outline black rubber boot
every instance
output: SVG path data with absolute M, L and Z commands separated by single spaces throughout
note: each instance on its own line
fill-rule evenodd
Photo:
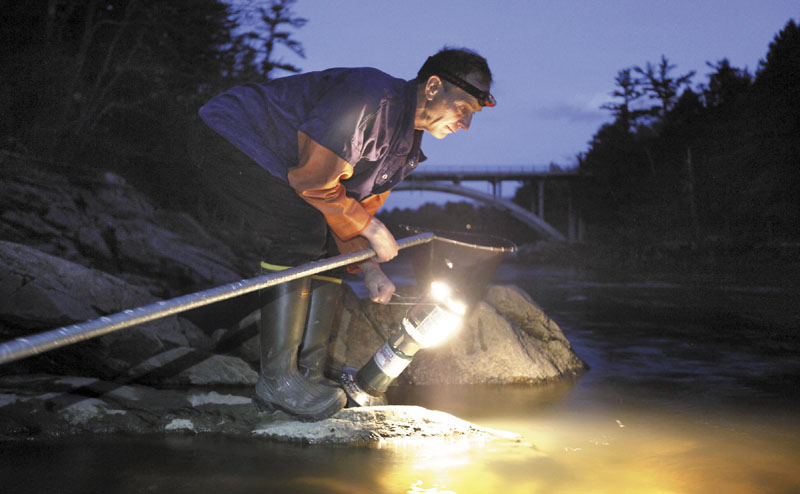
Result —
M 299 373 L 297 363 L 298 349 L 303 337 L 309 303 L 310 277 L 287 282 L 263 291 L 263 303 L 261 311 L 260 331 L 261 343 L 261 369 L 254 396 L 254 401 L 261 410 L 281 410 L 303 420 L 321 420 L 334 414 L 344 406 L 346 398 L 342 390 L 312 382 Z
M 330 386 L 339 387 L 336 383 L 325 377 L 325 365 L 328 357 L 327 350 L 331 331 L 340 303 L 341 287 L 339 283 L 322 280 L 313 280 L 312 285 L 311 301 L 304 336 L 299 355 L 298 366 L 301 373 L 313 382 Z

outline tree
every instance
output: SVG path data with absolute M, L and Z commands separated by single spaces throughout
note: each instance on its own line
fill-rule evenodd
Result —
M 793 78 L 795 81 L 798 76 L 797 68 L 800 64 L 800 52 L 797 51 L 800 46 L 800 27 L 795 21 L 790 19 L 785 26 L 774 38 L 770 45 L 765 59 L 760 61 L 757 73 L 757 78 L 762 80 L 767 79 L 783 80 L 789 84 Z
M 232 59 L 224 52 L 232 43 L 231 31 L 236 27 L 229 7 L 219 0 L 206 0 L 163 2 L 151 0 L 32 0 L 12 3 L 3 18 L 16 20 L 9 48 L 0 54 L 0 66 L 14 92 L 0 100 L 3 127 L 17 138 L 35 145 L 39 154 L 46 154 L 44 147 L 62 160 L 79 154 L 83 147 L 125 138 L 135 131 L 151 129 L 157 133 L 175 117 L 188 111 L 193 101 L 226 71 Z M 128 139 L 125 145 L 129 148 L 137 146 Z
M 622 101 L 606 103 L 600 108 L 610 110 L 622 127 L 628 129 L 636 125 L 638 119 L 644 113 L 640 110 L 631 110 L 632 104 L 641 98 L 644 94 L 640 88 L 639 81 L 631 75 L 633 69 L 628 68 L 619 70 L 615 79 L 616 89 L 609 94 L 615 98 L 619 98 Z
M 715 64 L 706 61 L 707 66 L 715 70 L 712 74 L 708 74 L 710 80 L 706 86 L 701 86 L 706 107 L 709 108 L 719 108 L 734 104 L 747 93 L 752 83 L 752 78 L 746 69 L 741 69 L 731 66 L 728 59 L 724 58 Z
M 757 130 L 754 140 L 763 164 L 759 169 L 752 187 L 762 205 L 763 215 L 760 219 L 761 223 L 769 226 L 768 233 L 774 235 L 789 231 L 800 232 L 800 197 L 797 193 L 800 188 L 800 112 L 800 27 L 794 20 L 790 20 L 771 42 L 765 58 L 760 64 L 753 87 L 753 112 L 749 117 Z
M 239 13 L 245 20 L 257 17 L 257 22 L 251 26 L 251 30 L 242 35 L 246 49 L 242 53 L 243 59 L 252 62 L 259 60 L 260 71 L 259 76 L 269 80 L 276 69 L 296 73 L 301 72 L 300 68 L 278 57 L 276 48 L 282 45 L 301 58 L 305 58 L 305 54 L 302 44 L 291 37 L 292 33 L 286 29 L 299 29 L 307 23 L 307 19 L 295 16 L 292 7 L 297 0 L 269 0 L 267 7 L 253 6 L 251 1 L 241 3 L 238 8 Z
M 656 106 L 652 107 L 653 113 L 664 117 L 671 108 L 680 92 L 681 87 L 686 86 L 688 87 L 695 72 L 693 71 L 675 78 L 670 77 L 669 74 L 676 66 L 669 63 L 666 57 L 662 55 L 660 64 L 656 66 L 647 61 L 646 68 L 634 67 L 634 71 L 641 75 L 640 82 L 646 94 L 652 99 L 657 99 L 660 103 L 660 107 Z

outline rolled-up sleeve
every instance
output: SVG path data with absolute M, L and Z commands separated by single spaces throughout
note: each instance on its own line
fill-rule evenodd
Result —
M 336 235 L 334 235 L 340 253 L 344 254 L 364 249 L 370 246 L 366 238 L 358 236 L 346 240 Z M 385 201 L 390 192 L 388 191 L 383 193 L 371 196 L 362 201 L 361 204 L 368 213 L 373 216 Z
M 289 184 L 303 199 L 322 213 L 333 232 L 342 240 L 348 240 L 360 234 L 367 226 L 376 208 L 372 209 L 374 205 L 370 206 L 371 212 L 356 200 L 346 195 L 346 190 L 341 181 L 352 176 L 353 166 L 328 149 L 312 139 L 302 131 L 298 131 L 298 166 L 290 169 L 288 173 Z

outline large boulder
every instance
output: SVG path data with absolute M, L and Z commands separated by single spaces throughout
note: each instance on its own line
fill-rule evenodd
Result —
M 560 328 L 519 288 L 512 286 L 490 286 L 485 297 L 470 314 L 460 331 L 438 347 L 421 350 L 395 383 L 412 385 L 511 383 L 537 383 L 577 374 L 587 367 L 574 353 Z M 404 306 L 382 306 L 348 296 L 345 301 L 341 324 L 332 348 L 335 365 L 347 364 L 359 368 L 367 361 L 396 328 L 408 308 Z
M 0 240 L 0 329 L 4 340 L 87 320 L 153 303 L 158 300 L 143 289 L 132 285 L 119 278 L 39 251 L 27 246 Z M 165 318 L 121 330 L 92 340 L 49 352 L 35 359 L 20 361 L 19 366 L 54 372 L 77 372 L 84 375 L 105 376 L 116 375 L 147 359 L 174 347 L 211 348 L 211 339 L 190 322 L 175 316 Z
M 157 209 L 119 176 L 109 172 L 70 180 L 61 175 L 35 168 L 25 163 L 3 163 L 3 172 L 0 176 L 0 238 L 33 247 L 38 250 L 83 265 L 114 274 L 159 296 L 173 296 L 241 279 L 240 269 L 230 248 L 207 233 L 203 227 L 188 214 Z

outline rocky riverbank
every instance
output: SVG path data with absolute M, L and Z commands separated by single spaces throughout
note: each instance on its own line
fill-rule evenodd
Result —
M 82 433 L 189 433 L 212 432 L 261 435 L 272 439 L 314 442 L 360 442 L 436 430 L 439 435 L 491 436 L 473 425 L 446 426 L 452 421 L 427 411 L 399 407 L 342 411 L 325 424 L 289 426 L 286 416 L 258 414 L 248 396 L 257 377 L 258 349 L 257 331 L 258 315 L 251 297 L 239 301 L 162 319 L 1 366 L 0 371 L 0 438 L 11 439 Z M 78 180 L 4 156 L 0 192 L 0 342 L 121 311 L 252 276 L 253 272 L 242 262 L 240 240 L 217 230 L 212 234 L 188 214 L 160 210 L 118 176 L 106 172 Z M 397 382 L 405 385 L 512 383 L 537 383 L 576 374 L 585 368 L 558 327 L 526 294 L 514 286 L 491 286 L 460 332 L 448 344 L 421 352 Z M 407 308 L 400 306 L 381 306 L 359 298 L 344 284 L 343 302 L 329 349 L 330 370 L 346 365 L 360 367 L 386 339 Z M 437 427 L 412 427 L 417 419 Z M 410 297 L 416 287 L 400 287 Z

